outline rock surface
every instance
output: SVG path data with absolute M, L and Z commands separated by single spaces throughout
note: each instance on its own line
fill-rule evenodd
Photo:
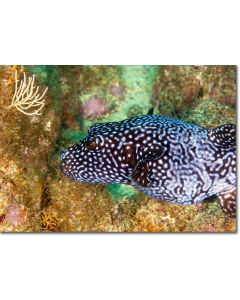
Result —
M 227 218 L 222 212 L 218 200 L 207 201 L 197 205 L 178 205 L 156 200 L 124 185 L 106 185 L 86 184 L 73 181 L 62 174 L 59 169 L 59 151 L 85 136 L 90 125 L 96 122 L 117 121 L 139 114 L 144 114 L 153 104 L 156 113 L 171 115 L 208 127 L 213 127 L 226 123 L 236 123 L 236 67 L 232 66 L 60 66 L 0 66 L 0 232 L 179 232 L 236 232 L 236 220 Z M 48 86 L 45 105 L 40 116 L 28 116 L 9 106 L 14 93 L 14 73 L 16 69 L 19 76 L 35 74 L 41 92 Z M 95 107 L 89 109 L 87 101 L 98 102 L 97 113 Z

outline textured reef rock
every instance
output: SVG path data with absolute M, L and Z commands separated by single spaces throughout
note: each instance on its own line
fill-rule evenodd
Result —
M 0 231 L 41 231 L 40 215 L 42 196 L 45 182 L 45 178 L 48 172 L 48 158 L 53 151 L 55 142 L 59 134 L 59 122 L 56 116 L 52 98 L 50 92 L 46 94 L 44 107 L 41 115 L 29 116 L 15 109 L 15 107 L 9 108 L 14 92 L 14 75 L 16 68 L 20 77 L 25 71 L 23 67 L 18 67 L 2 66 L 0 69 L 0 104 L 1 108 L 0 115 L 0 179 L 1 183 L 0 188 L 0 216 L 5 216 L 0 224 Z M 45 86 L 41 86 L 42 91 Z
M 159 75 L 154 84 L 152 101 L 153 105 L 158 106 L 160 113 L 174 116 L 179 115 L 188 109 L 194 106 L 197 99 L 214 99 L 223 104 L 235 107 L 236 103 L 236 66 L 164 66 L 159 69 Z
M 111 208 L 112 204 L 110 196 L 105 190 L 104 186 L 98 185 L 96 186 L 84 184 L 72 181 L 65 177 L 58 177 L 50 184 L 51 202 L 51 209 L 58 212 L 58 216 L 61 221 L 59 224 L 58 230 L 66 232 L 80 232 L 111 231 L 112 224 L 111 223 Z
M 102 98 L 95 95 L 90 99 L 84 102 L 82 106 L 83 108 L 83 114 L 84 118 L 89 118 L 94 120 L 95 119 L 101 117 L 101 116 L 110 112 L 107 105 L 105 100 Z
M 236 221 L 224 215 L 217 200 L 213 199 L 197 205 L 180 205 L 168 203 L 151 198 L 130 187 L 123 185 L 103 185 L 79 183 L 63 175 L 59 169 L 59 150 L 74 143 L 86 135 L 88 127 L 95 122 L 117 121 L 137 115 L 145 114 L 153 104 L 156 113 L 174 116 L 208 127 L 213 127 L 226 123 L 236 123 L 236 68 L 232 66 L 62 66 L 31 66 L 25 67 L 1 66 L 0 72 L 0 232 L 33 232 L 126 232 L 236 232 Z M 46 102 L 39 116 L 28 116 L 9 106 L 14 93 L 14 73 L 17 68 L 19 77 L 35 74 L 41 93 L 47 87 Z M 95 107 L 91 108 L 90 101 L 97 102 L 97 114 Z

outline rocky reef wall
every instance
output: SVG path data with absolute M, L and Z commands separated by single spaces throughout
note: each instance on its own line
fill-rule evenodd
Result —
M 232 232 L 236 231 L 236 219 L 230 219 L 224 215 L 217 200 L 207 201 L 197 205 L 180 205 L 168 203 L 151 198 L 126 185 L 103 185 L 79 183 L 64 176 L 59 169 L 59 150 L 74 143 L 86 135 L 88 127 L 95 122 L 117 121 L 137 115 L 145 114 L 150 107 L 154 105 L 155 113 L 173 116 L 211 128 L 226 123 L 236 123 L 236 66 L 0 66 L 0 232 Z M 35 85 L 39 87 L 40 95 L 48 87 L 43 108 L 37 114 L 29 115 L 25 104 L 23 112 L 16 106 L 11 106 L 16 87 L 16 70 L 19 84 L 25 73 L 27 78 L 35 73 Z

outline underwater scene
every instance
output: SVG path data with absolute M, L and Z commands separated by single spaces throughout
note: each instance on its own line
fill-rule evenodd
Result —
M 194 66 L 120 65 L 73 65 L 69 66 L 33 65 L 0 65 L 0 232 L 205 232 L 209 233 L 226 232 L 237 232 L 236 212 L 236 66 L 219 65 L 213 66 L 198 65 Z

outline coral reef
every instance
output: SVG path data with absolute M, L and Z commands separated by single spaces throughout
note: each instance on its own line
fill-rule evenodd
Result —
M 135 219 L 132 225 L 131 231 L 137 232 L 141 231 L 146 232 L 236 232 L 236 220 L 227 218 L 221 210 L 220 206 L 217 201 L 211 203 L 202 203 L 199 205 L 180 205 L 149 199 L 149 201 L 138 210 L 135 216 Z
M 60 174 L 53 180 L 49 186 L 51 197 L 51 201 L 50 206 L 53 211 L 57 212 L 62 221 L 58 226 L 60 231 L 69 232 L 79 232 L 112 231 L 111 216 L 111 209 L 112 203 L 110 197 L 105 190 L 104 186 L 98 185 L 83 184 L 72 181 Z
M 213 199 L 197 205 L 177 205 L 153 199 L 128 186 L 122 185 L 107 185 L 87 184 L 76 182 L 64 176 L 59 169 L 59 150 L 72 144 L 86 135 L 89 126 L 96 122 L 117 121 L 140 114 L 145 114 L 151 106 L 155 106 L 155 112 L 179 117 L 206 127 L 213 127 L 226 123 L 236 123 L 236 67 L 232 66 L 0 66 L 0 232 L 212 232 L 236 232 L 236 219 L 230 219 L 224 215 L 217 200 Z M 26 110 L 9 109 L 16 90 L 16 71 L 19 79 L 34 78 L 44 101 L 44 106 L 39 106 L 36 114 Z M 47 86 L 49 90 L 44 94 Z
M 197 99 L 214 99 L 223 104 L 226 104 L 235 108 L 236 100 L 236 66 L 162 66 L 158 71 L 159 75 L 154 84 L 152 99 L 152 104 L 159 107 L 159 113 L 174 116 L 178 115 L 193 107 Z
M 41 115 L 28 115 L 20 111 L 8 108 L 14 93 L 14 78 L 16 69 L 20 77 L 27 71 L 22 67 L 0 66 L 0 103 L 1 107 L 0 116 L 0 125 L 1 129 L 0 136 L 0 170 L 1 176 L 0 199 L 0 214 L 6 216 L 0 225 L 0 231 L 40 231 L 40 209 L 42 198 L 42 193 L 45 183 L 45 179 L 49 171 L 48 160 L 54 152 L 55 143 L 59 135 L 60 124 L 60 120 L 56 115 L 50 92 L 45 95 L 45 105 L 42 111 Z

